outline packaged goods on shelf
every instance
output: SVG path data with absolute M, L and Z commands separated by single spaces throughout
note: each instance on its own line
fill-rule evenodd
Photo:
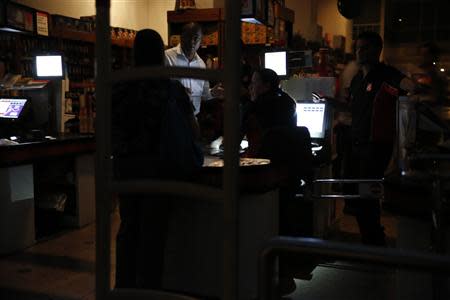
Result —
M 219 36 L 218 31 L 216 31 L 209 34 L 203 35 L 202 41 L 202 45 L 206 45 L 204 46 L 211 45 L 217 45 L 218 43 Z
M 56 15 L 51 15 L 52 25 L 52 31 L 57 31 L 66 30 L 86 32 L 91 32 L 93 31 L 92 22 L 90 21 L 79 19 L 69 17 L 55 14 Z

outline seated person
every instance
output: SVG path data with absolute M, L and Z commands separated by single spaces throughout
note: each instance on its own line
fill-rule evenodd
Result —
M 275 173 L 280 175 L 281 179 L 279 199 L 280 199 L 279 210 L 279 234 L 286 236 L 309 236 L 312 232 L 312 223 L 310 210 L 306 208 L 304 203 L 296 198 L 296 193 L 300 185 L 300 179 L 312 180 L 312 165 L 311 142 L 308 130 L 303 127 L 297 127 L 296 102 L 279 88 L 279 77 L 272 69 L 261 69 L 253 73 L 250 89 L 251 101 L 244 107 L 243 126 L 243 133 L 248 137 L 249 147 L 246 156 L 253 157 L 269 158 Z M 309 273 L 315 265 L 286 256 L 280 258 L 280 267 L 279 294 L 287 294 L 295 289 L 295 284 L 292 278 L 310 278 Z
M 251 83 L 249 88 L 251 101 L 247 103 L 243 109 L 243 132 L 247 137 L 249 143 L 249 147 L 246 155 L 249 157 L 257 157 L 262 137 L 268 129 L 276 127 L 288 127 L 295 128 L 297 123 L 296 108 L 296 104 L 293 99 L 279 88 L 280 81 L 278 76 L 272 69 L 262 69 L 253 72 Z

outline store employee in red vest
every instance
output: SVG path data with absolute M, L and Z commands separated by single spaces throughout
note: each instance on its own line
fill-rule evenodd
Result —
M 416 86 L 413 81 L 394 68 L 378 61 L 384 44 L 379 34 L 372 32 L 362 32 L 356 40 L 356 58 L 359 65 L 359 71 L 352 80 L 350 87 L 350 94 L 352 118 L 351 132 L 352 142 L 351 164 L 346 171 L 347 177 L 354 178 L 380 179 L 384 177 L 384 172 L 391 158 L 395 136 L 396 104 L 399 91 L 408 92 L 413 92 Z M 355 200 L 346 200 L 345 211 L 356 216 L 363 244 L 385 246 L 385 238 L 384 229 L 380 222 L 380 203 L 378 199 L 359 199 Z

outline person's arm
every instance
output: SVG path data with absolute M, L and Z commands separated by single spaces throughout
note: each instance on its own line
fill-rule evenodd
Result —
M 174 54 L 172 49 L 166 49 L 164 53 L 164 60 L 165 66 L 176 66 L 176 54 Z
M 404 91 L 411 94 L 415 94 L 417 93 L 419 89 L 419 85 L 409 77 L 394 67 L 389 66 L 388 65 L 386 82 L 396 88 Z
M 211 93 L 210 90 L 210 85 L 208 80 L 204 80 L 202 95 L 202 100 L 204 101 L 209 100 L 214 98 Z
M 165 52 L 164 59 L 164 65 L 167 66 L 172 66 L 172 65 L 169 59 L 167 52 Z
M 210 88 L 210 86 L 209 81 L 205 80 L 205 83 L 203 87 L 202 96 L 202 100 L 205 101 L 217 98 L 223 99 L 224 97 L 224 90 L 221 83 L 216 84 L 213 88 Z
M 418 93 L 417 92 L 419 87 L 418 86 L 411 78 L 405 76 L 400 82 L 399 85 L 400 89 L 401 89 L 412 94 Z
M 194 138 L 197 141 L 199 141 L 201 137 L 200 131 L 200 127 L 196 117 L 195 116 L 193 112 L 188 116 L 188 120 L 191 125 L 192 130 Z
M 405 91 L 411 94 L 410 99 L 414 101 L 425 102 L 434 102 L 438 101 L 437 96 L 438 95 L 434 94 L 431 88 L 425 85 L 419 84 L 414 81 L 410 78 L 406 77 L 401 80 L 400 84 L 400 88 Z
M 183 111 L 186 115 L 188 121 L 191 127 L 194 139 L 198 141 L 201 137 L 200 127 L 196 117 L 195 116 L 194 112 L 195 110 L 186 91 L 184 87 L 181 83 L 177 81 L 173 81 L 173 86 L 170 88 L 174 88 L 176 91 L 175 93 L 178 95 L 179 99 L 178 99 Z
M 219 83 L 214 86 L 214 87 L 210 89 L 210 94 L 213 96 L 211 97 L 217 98 L 224 99 L 224 89 L 222 85 L 222 83 Z

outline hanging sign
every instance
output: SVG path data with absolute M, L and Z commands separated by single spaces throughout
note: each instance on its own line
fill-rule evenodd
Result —
M 47 13 L 43 12 L 36 12 L 36 31 L 38 35 L 48 36 L 49 35 L 48 24 L 49 23 L 48 20 L 49 15 Z

